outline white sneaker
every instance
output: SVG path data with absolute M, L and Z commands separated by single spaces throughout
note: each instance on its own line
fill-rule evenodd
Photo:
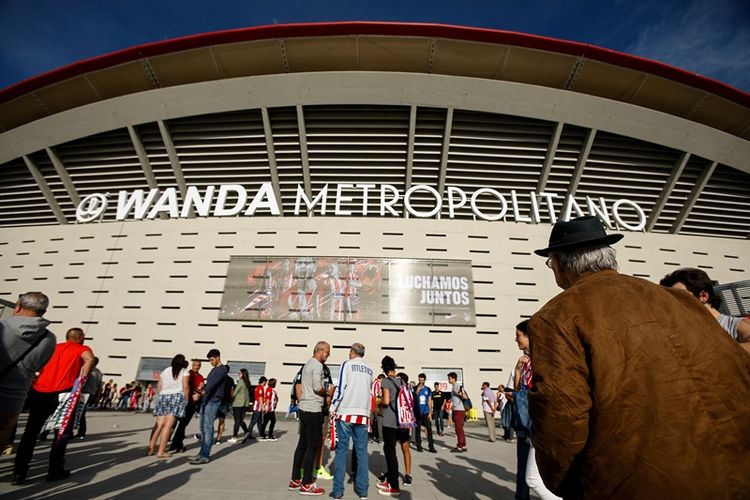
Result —
M 235 444 L 240 440 L 236 437 L 232 437 L 228 439 L 227 442 L 233 444 Z

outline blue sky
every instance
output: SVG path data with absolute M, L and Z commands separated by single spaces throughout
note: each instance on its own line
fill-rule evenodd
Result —
M 157 0 L 0 0 L 0 88 L 74 62 L 140 44 L 210 31 L 282 23 L 356 20 L 369 21 L 431 22 L 511 30 L 588 43 L 657 60 L 716 79 L 750 93 L 750 0 L 667 0 L 644 2 L 621 0 L 463 0 L 351 0 L 247 0 L 243 1 Z

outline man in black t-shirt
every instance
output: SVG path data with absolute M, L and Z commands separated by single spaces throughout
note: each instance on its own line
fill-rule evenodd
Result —
M 431 395 L 433 412 L 433 419 L 435 424 L 437 436 L 443 436 L 444 429 L 443 414 L 444 400 L 442 392 L 440 390 L 440 385 L 437 381 L 434 385 L 434 390 Z

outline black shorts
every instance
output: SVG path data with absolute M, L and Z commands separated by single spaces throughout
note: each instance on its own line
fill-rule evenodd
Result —
M 410 440 L 410 431 L 407 429 L 402 429 L 400 428 L 396 430 L 396 436 L 399 443 L 408 443 Z

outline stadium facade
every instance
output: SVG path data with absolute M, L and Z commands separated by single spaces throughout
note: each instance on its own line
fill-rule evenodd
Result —
M 52 328 L 60 339 L 69 326 L 82 326 L 108 380 L 147 380 L 177 352 L 196 358 L 217 347 L 231 366 L 289 381 L 320 338 L 332 343 L 332 366 L 344 360 L 352 341 L 364 342 L 372 367 L 387 353 L 412 376 L 424 370 L 432 381 L 455 369 L 475 394 L 481 382 L 504 383 L 518 355 L 512 327 L 558 293 L 551 273 L 531 250 L 544 247 L 554 220 L 594 213 L 626 237 L 617 247 L 621 271 L 655 281 L 680 266 L 700 267 L 721 283 L 747 280 L 750 261 L 750 95 L 719 82 L 654 62 L 588 45 L 516 33 L 450 26 L 388 23 L 331 23 L 273 26 L 212 33 L 136 47 L 74 64 L 0 91 L 0 298 L 12 302 L 24 291 L 39 290 L 50 295 Z

